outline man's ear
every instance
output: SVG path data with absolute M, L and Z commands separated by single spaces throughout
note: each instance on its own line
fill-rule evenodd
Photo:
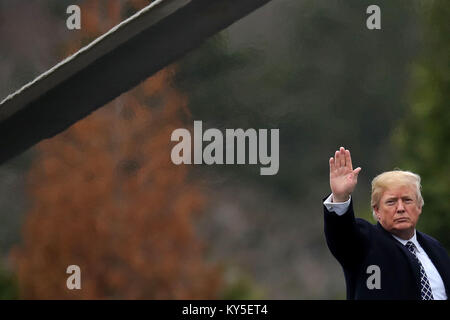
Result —
M 375 205 L 371 208 L 373 208 L 373 212 L 374 211 L 378 221 L 380 221 L 380 214 L 379 209 L 377 205 Z

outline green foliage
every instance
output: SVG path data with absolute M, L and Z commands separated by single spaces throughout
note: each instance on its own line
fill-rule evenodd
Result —
M 425 201 L 422 218 L 419 224 L 419 228 L 437 238 L 446 248 L 450 250 L 450 151 L 450 75 L 449 71 L 450 61 L 450 43 L 448 39 L 450 32 L 450 2 L 443 0 L 436 0 L 425 3 L 422 11 L 424 15 L 424 48 L 422 56 L 414 68 L 413 78 L 412 103 L 401 126 L 394 136 L 394 142 L 398 149 L 398 157 L 402 169 L 408 169 L 416 172 L 421 175 L 422 179 L 423 194 Z
M 220 296 L 221 299 L 228 300 L 255 300 L 264 299 L 265 295 L 263 291 L 249 276 L 237 271 L 233 269 L 234 270 L 228 270 L 228 282 L 225 286 Z
M 19 296 L 18 291 L 18 287 L 15 275 L 14 275 L 8 271 L 7 272 L 4 268 L 0 267 L 0 300 L 7 300 L 18 299 Z

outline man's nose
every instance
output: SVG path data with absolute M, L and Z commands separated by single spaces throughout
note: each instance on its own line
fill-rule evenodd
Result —
M 402 200 L 400 199 L 398 204 L 397 207 L 397 212 L 404 212 L 405 210 L 404 205 Z

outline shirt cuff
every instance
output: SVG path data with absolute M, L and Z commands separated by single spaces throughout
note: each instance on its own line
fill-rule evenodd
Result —
M 344 214 L 347 210 L 350 205 L 351 199 L 351 195 L 349 198 L 346 202 L 332 202 L 332 194 L 330 194 L 330 195 L 323 203 L 327 209 L 328 211 L 333 212 L 340 216 Z

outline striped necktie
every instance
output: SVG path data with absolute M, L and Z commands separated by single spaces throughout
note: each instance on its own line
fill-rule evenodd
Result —
M 416 247 L 413 242 L 409 241 L 408 241 L 405 246 L 407 247 L 409 251 L 413 254 L 420 267 L 420 273 L 421 295 L 421 299 L 424 300 L 434 300 L 434 299 L 429 281 L 422 264 L 421 263 L 416 254 Z

